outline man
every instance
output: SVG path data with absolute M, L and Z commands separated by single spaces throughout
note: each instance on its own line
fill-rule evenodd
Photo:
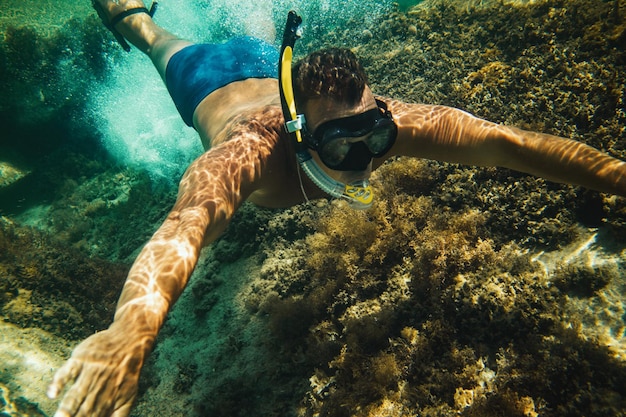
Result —
M 137 392 L 137 383 L 141 367 L 168 312 L 185 287 L 197 261 L 201 248 L 218 237 L 245 199 L 265 207 L 285 207 L 329 194 L 344 199 L 358 208 L 366 208 L 373 198 L 367 182 L 370 172 L 391 156 L 402 155 L 475 165 L 506 167 L 560 182 L 576 184 L 626 197 L 626 164 L 579 142 L 494 124 L 449 107 L 404 103 L 389 99 L 376 100 L 368 85 L 361 66 L 349 50 L 333 49 L 312 53 L 278 80 L 275 67 L 280 54 L 268 44 L 256 38 L 238 38 L 223 45 L 193 45 L 156 26 L 141 0 L 97 0 L 95 5 L 112 31 L 147 54 L 165 81 L 183 119 L 197 130 L 207 151 L 191 164 L 181 181 L 178 198 L 169 215 L 138 256 L 129 273 L 111 327 L 84 340 L 56 374 L 48 392 L 53 399 L 69 385 L 56 416 L 127 416 Z M 282 69 L 289 68 L 291 43 L 281 49 Z M 290 28 L 296 30 L 295 20 Z

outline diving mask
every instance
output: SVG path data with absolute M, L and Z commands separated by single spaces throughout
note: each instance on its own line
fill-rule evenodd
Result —
M 305 138 L 309 147 L 317 152 L 323 163 L 330 168 L 341 171 L 364 171 L 374 157 L 380 157 L 389 151 L 395 142 L 397 134 L 397 128 L 385 103 L 376 99 L 378 107 L 356 115 L 327 121 L 318 126 L 312 135 L 305 130 Z

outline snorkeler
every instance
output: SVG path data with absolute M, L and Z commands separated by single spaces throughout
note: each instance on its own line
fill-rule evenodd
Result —
M 259 38 L 241 37 L 220 45 L 197 45 L 179 38 L 154 24 L 150 12 L 140 0 L 94 0 L 94 5 L 110 30 L 148 55 L 165 82 L 184 121 L 197 130 L 206 151 L 189 166 L 180 183 L 178 198 L 169 215 L 139 254 L 131 268 L 118 303 L 113 323 L 105 330 L 91 336 L 77 346 L 69 360 L 56 372 L 47 394 L 54 399 L 68 386 L 55 416 L 128 416 L 136 395 L 140 371 L 167 314 L 187 284 L 203 246 L 217 239 L 242 203 L 247 200 L 264 207 L 287 207 L 310 199 L 327 196 L 342 198 L 356 208 L 367 208 L 375 197 L 368 183 L 370 173 L 390 157 L 400 155 L 473 165 L 506 167 L 559 182 L 574 184 L 626 197 L 626 163 L 576 141 L 495 124 L 450 107 L 408 103 L 373 95 L 362 67 L 350 50 L 333 48 L 313 53 L 291 66 L 292 53 L 298 34 L 299 19 L 294 13 L 289 16 L 281 51 Z

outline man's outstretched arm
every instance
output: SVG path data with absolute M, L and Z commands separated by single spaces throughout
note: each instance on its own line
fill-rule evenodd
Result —
M 599 191 L 626 196 L 626 163 L 610 156 L 594 148 L 576 141 L 551 135 L 532 132 L 493 123 L 477 118 L 466 112 L 451 107 L 410 104 L 391 101 L 390 106 L 399 127 L 398 141 L 392 150 L 395 155 L 406 155 L 457 163 L 482 166 L 498 166 L 516 170 L 557 182 L 579 185 Z
M 70 387 L 60 404 L 56 416 L 109 416 L 120 417 L 128 415 L 137 391 L 137 382 L 142 365 L 151 348 L 168 312 L 185 287 L 198 259 L 203 244 L 211 242 L 221 234 L 237 209 L 255 188 L 270 156 L 272 144 L 253 135 L 244 135 L 240 138 L 226 142 L 204 154 L 191 165 L 182 179 L 176 204 L 166 219 L 143 249 L 131 268 L 117 306 L 114 321 L 108 329 L 93 335 L 81 343 L 74 351 L 70 359 L 57 371 L 48 392 L 50 397 L 55 398 L 66 386 Z
M 71 386 L 61 402 L 55 417 L 80 416 L 123 416 L 128 415 L 137 391 L 137 383 L 142 365 L 151 348 L 168 311 L 182 291 L 197 260 L 205 231 L 210 221 L 206 209 L 198 206 L 172 212 L 143 249 L 131 268 L 118 303 L 114 320 L 108 329 L 90 336 L 74 350 L 71 357 L 57 372 L 47 394 L 53 399 L 67 386 Z

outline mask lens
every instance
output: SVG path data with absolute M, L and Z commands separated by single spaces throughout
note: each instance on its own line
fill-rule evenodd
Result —
M 340 137 L 341 138 L 336 138 L 326 142 L 323 147 L 319 150 L 320 157 L 324 163 L 330 167 L 335 166 L 343 161 L 349 152 L 352 146 L 348 138 Z
M 390 149 L 394 142 L 395 134 L 395 130 L 391 124 L 374 130 L 365 137 L 339 137 L 332 139 L 323 141 L 323 145 L 319 151 L 320 157 L 325 164 L 331 168 L 336 166 L 344 160 L 353 146 L 360 142 L 364 143 L 372 157 L 379 157 L 383 155 Z
M 385 126 L 380 126 L 374 129 L 371 134 L 365 139 L 365 143 L 373 156 L 377 157 L 381 156 L 389 150 L 395 141 L 395 125 L 391 124 L 385 124 Z
M 311 137 L 314 144 L 313 148 L 317 151 L 324 164 L 331 168 L 340 169 L 349 153 L 355 146 L 365 148 L 358 152 L 364 158 L 366 153 L 370 157 L 379 157 L 385 154 L 395 142 L 397 127 L 387 112 L 383 113 L 380 109 L 373 109 L 361 114 L 342 119 L 332 120 L 319 126 Z

